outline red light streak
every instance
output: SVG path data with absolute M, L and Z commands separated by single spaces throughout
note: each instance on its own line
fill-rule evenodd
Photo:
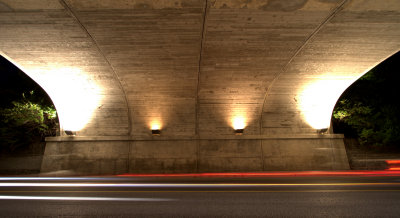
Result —
M 331 177 L 338 176 L 400 176 L 400 168 L 392 168 L 391 170 L 377 171 L 312 171 L 290 172 L 252 172 L 230 173 L 195 173 L 173 174 L 123 174 L 117 176 L 126 177 L 294 177 L 298 176 L 301 177 L 324 176 L 333 176 Z
M 400 160 L 388 160 L 384 161 L 386 162 L 388 166 L 387 170 L 392 171 L 396 171 L 400 170 Z
M 386 160 L 386 163 L 390 165 L 399 164 L 400 164 L 400 160 Z

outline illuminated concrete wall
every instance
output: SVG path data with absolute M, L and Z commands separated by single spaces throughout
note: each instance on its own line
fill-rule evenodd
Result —
M 270 136 L 256 137 L 252 136 L 221 138 L 205 138 L 198 140 L 192 138 L 170 139 L 164 137 L 151 139 L 141 140 L 123 137 L 110 137 L 104 138 L 88 137 L 64 139 L 58 138 L 52 138 L 47 142 L 46 151 L 42 164 L 42 173 L 65 171 L 69 172 L 62 172 L 76 175 L 99 174 L 146 173 L 179 173 L 202 172 L 272 171 L 293 170 L 343 170 L 349 168 L 345 149 L 344 149 L 342 136 L 332 135 L 315 136 L 311 135 L 295 136 Z
M 62 130 L 68 130 L 79 131 L 79 135 L 125 135 L 129 133 L 129 122 L 128 106 L 122 85 L 112 67 L 105 58 L 89 35 L 64 8 L 58 1 L 40 1 L 0 1 L 0 51 L 3 56 L 8 59 L 21 69 L 40 85 L 49 95 L 55 104 L 59 117 Z
M 322 139 L 316 130 L 328 128 L 333 107 L 341 93 L 355 80 L 400 48 L 400 2 L 396 0 L 255 0 L 251 1 L 231 0 L 178 0 L 174 1 L 152 0 L 88 0 L 0 0 L 0 53 L 22 69 L 45 89 L 56 105 L 62 129 L 76 131 L 76 137 L 63 135 L 49 140 L 43 170 L 72 169 L 79 171 L 79 163 L 114 163 L 115 169 L 106 173 L 135 172 L 193 171 L 278 170 L 292 169 L 296 165 L 303 169 L 345 169 L 346 162 L 342 146 L 337 144 L 338 136 L 327 134 Z M 104 153 L 102 149 L 120 143 L 121 148 Z M 243 135 L 234 136 L 234 125 L 244 129 Z M 152 129 L 161 128 L 161 136 L 151 136 Z M 85 172 L 99 172 L 88 166 Z M 45 166 L 59 166 L 54 169 Z

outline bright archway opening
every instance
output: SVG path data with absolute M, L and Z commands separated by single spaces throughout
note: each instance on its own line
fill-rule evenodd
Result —
M 65 136 L 68 131 L 78 132 L 84 130 L 90 123 L 95 116 L 96 110 L 101 107 L 104 94 L 102 89 L 93 76 L 88 74 L 83 70 L 79 68 L 71 66 L 65 66 L 61 64 L 48 65 L 50 64 L 20 66 L 15 63 L 12 63 L 17 66 L 45 90 L 53 101 L 58 113 L 60 128 L 60 135 Z M 2 56 L 6 57 L 11 63 L 11 59 L 4 55 Z
M 336 133 L 341 133 L 348 137 L 357 138 L 360 143 L 365 145 L 378 147 L 393 146 L 398 147 L 400 140 L 400 105 L 399 101 L 400 97 L 400 52 L 397 53 L 388 58 L 372 69 L 346 89 L 337 101 L 331 117 L 332 119 L 333 131 Z
M 332 114 L 336 104 L 336 108 L 343 100 L 343 96 L 349 96 L 347 93 L 354 89 L 353 87 L 360 83 L 360 81 L 364 81 L 371 77 L 371 73 L 379 69 L 387 67 L 389 62 L 392 69 L 400 60 L 397 58 L 400 54 L 397 53 L 369 71 L 366 71 L 360 74 L 356 74 L 356 72 L 347 66 L 339 67 L 330 69 L 330 71 L 320 75 L 311 76 L 306 83 L 302 85 L 298 92 L 297 96 L 298 102 L 297 106 L 305 123 L 312 128 L 319 131 L 324 129 L 324 132 L 331 127 Z M 374 87 L 369 87 L 366 91 L 373 91 L 369 94 L 366 94 L 367 100 L 373 96 L 376 98 L 382 98 L 374 95 Z M 386 95 L 393 95 L 393 93 L 398 91 L 391 92 Z M 398 86 L 398 84 L 393 86 Z
M 5 58 L 0 55 L 0 73 L 1 77 L 0 84 L 0 148 L 2 156 L 27 155 L 43 155 L 45 145 L 44 141 L 44 137 L 55 136 L 60 133 L 59 126 L 59 121 L 55 107 L 53 102 L 44 89 L 21 70 Z

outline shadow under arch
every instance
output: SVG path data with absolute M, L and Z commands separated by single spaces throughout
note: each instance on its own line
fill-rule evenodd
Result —
M 331 121 L 331 131 L 334 133 L 339 133 L 343 134 L 347 137 L 360 137 L 361 132 L 364 130 L 371 132 L 386 134 L 394 134 L 386 132 L 385 128 L 389 128 L 400 125 L 400 119 L 397 118 L 400 111 L 400 105 L 398 101 L 400 98 L 400 89 L 398 84 L 400 83 L 400 50 L 384 60 L 373 68 L 362 75 L 348 87 L 337 100 L 332 112 Z M 398 128 L 397 136 L 400 134 L 400 128 Z M 367 133 L 364 137 L 369 137 Z M 376 138 L 375 140 L 380 140 Z

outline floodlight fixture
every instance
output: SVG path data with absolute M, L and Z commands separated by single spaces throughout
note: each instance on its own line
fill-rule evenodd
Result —
M 63 131 L 69 136 L 76 136 L 76 131 L 67 130 Z
M 318 129 L 317 132 L 319 134 L 326 134 L 328 132 L 328 128 L 321 128 L 323 129 Z
M 234 131 L 235 135 L 243 135 L 244 129 L 235 129 Z
M 152 135 L 156 136 L 160 136 L 161 132 L 161 130 L 159 129 L 153 129 L 151 130 L 152 134 Z

